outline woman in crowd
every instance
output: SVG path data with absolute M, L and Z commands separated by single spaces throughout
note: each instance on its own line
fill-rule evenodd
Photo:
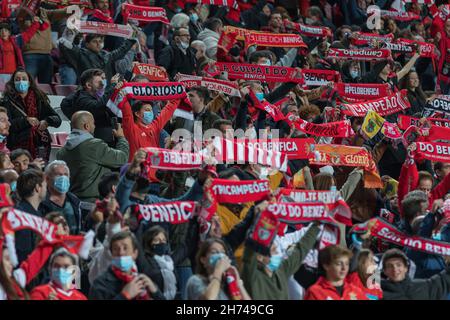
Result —
M 233 299 L 226 287 L 228 278 L 227 273 L 231 273 L 235 278 L 235 282 L 243 299 L 247 301 L 251 299 L 244 286 L 237 269 L 231 265 L 229 257 L 225 255 L 226 249 L 226 245 L 222 240 L 215 238 L 209 238 L 202 243 L 197 253 L 196 260 L 197 272 L 189 280 L 187 286 L 187 300 L 228 300 Z
M 8 115 L 11 123 L 9 139 L 8 140 L 8 149 L 13 150 L 19 148 L 23 148 L 29 150 L 33 158 L 41 157 L 47 161 L 49 160 L 51 145 L 51 138 L 47 127 L 53 127 L 58 128 L 61 124 L 61 119 L 51 106 L 47 95 L 38 88 L 32 76 L 22 68 L 18 68 L 13 74 L 10 80 L 6 85 L 6 89 L 3 104 L 8 111 Z

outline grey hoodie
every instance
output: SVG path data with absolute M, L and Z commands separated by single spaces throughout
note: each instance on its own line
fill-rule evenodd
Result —
M 85 141 L 94 138 L 92 134 L 86 131 L 81 130 L 77 129 L 73 129 L 71 133 L 69 135 L 66 141 L 65 146 L 68 150 L 71 150 L 75 148 L 80 144 Z

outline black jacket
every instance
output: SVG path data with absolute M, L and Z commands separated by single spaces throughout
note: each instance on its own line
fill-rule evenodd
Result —
M 177 73 L 186 74 L 190 75 L 195 74 L 197 67 L 197 61 L 193 49 L 189 47 L 186 52 L 186 54 L 183 53 L 179 47 L 174 44 L 172 44 L 163 49 L 157 58 L 156 65 L 164 67 L 167 71 L 171 79 L 173 79 Z
M 66 195 L 66 201 L 68 201 L 72 207 L 75 215 L 76 223 L 75 227 L 69 225 L 71 234 L 79 234 L 82 229 L 83 221 L 80 204 L 81 202 L 75 194 L 68 192 Z M 39 210 L 42 214 L 44 216 L 49 213 L 55 211 L 54 206 L 55 208 L 56 204 L 52 203 L 49 197 L 49 193 L 47 193 L 47 197 L 40 205 Z M 56 211 L 63 213 L 63 208 L 62 207 L 60 211 L 58 210 Z
M 36 233 L 30 230 L 23 230 L 15 232 L 15 245 L 19 264 L 27 258 L 29 254 L 33 251 L 36 246 L 37 242 Z M 40 210 L 35 210 L 29 202 L 23 200 L 16 204 L 15 208 L 19 210 L 30 214 L 39 217 L 43 217 Z
M 27 118 L 19 109 L 23 111 L 26 115 L 25 109 L 26 110 L 23 100 L 20 96 L 6 93 L 1 105 L 2 105 L 8 110 L 8 117 L 11 125 L 7 142 L 7 146 L 11 150 L 15 149 L 16 145 L 21 142 L 30 140 L 31 126 L 27 120 Z M 50 105 L 48 100 L 42 100 L 37 98 L 37 109 L 38 115 L 37 117 L 39 121 L 46 120 L 49 126 L 57 128 L 61 125 L 62 120 L 56 112 Z M 46 130 L 48 135 L 49 135 L 48 130 Z M 47 143 L 50 145 L 51 141 Z
M 109 52 L 103 50 L 98 54 L 88 49 L 75 47 L 74 45 L 71 50 L 62 44 L 58 45 L 61 53 L 69 64 L 76 70 L 78 78 L 79 80 L 81 75 L 85 70 L 94 68 L 104 70 L 108 81 L 111 79 L 115 70 L 114 67 L 116 61 L 122 59 L 135 43 L 137 41 L 133 39 L 127 39 L 120 47 L 113 51 Z
M 111 267 L 109 267 L 108 270 L 96 279 L 90 289 L 89 294 L 89 300 L 127 300 L 126 297 L 121 294 L 124 284 L 121 280 L 117 278 L 113 272 Z M 156 300 L 166 300 L 159 290 L 151 297 Z
M 82 111 L 89 111 L 93 116 L 95 120 L 95 124 L 96 128 L 94 133 L 94 137 L 102 140 L 112 146 L 113 140 L 111 118 L 115 116 L 106 105 L 113 91 L 113 86 L 110 84 L 106 87 L 104 95 L 100 98 L 95 97 L 88 92 L 82 89 L 76 91 L 62 100 L 61 105 L 61 110 L 69 120 L 75 112 Z
M 416 279 L 412 280 L 408 277 L 403 281 L 394 283 L 388 280 L 382 280 L 381 285 L 384 300 L 440 300 L 445 299 L 446 295 L 450 292 L 450 266 L 447 266 L 446 270 L 427 279 Z

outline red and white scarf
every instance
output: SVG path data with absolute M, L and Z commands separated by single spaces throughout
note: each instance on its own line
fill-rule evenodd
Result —
M 237 181 L 222 179 L 214 179 L 211 187 L 214 196 L 217 202 L 222 203 L 238 203 L 259 201 L 265 199 L 270 192 L 269 180 L 257 180 L 241 181 Z
M 245 33 L 245 44 L 247 48 L 254 45 L 266 47 L 284 47 L 297 48 L 301 47 L 306 48 L 307 46 L 303 41 L 301 36 L 296 34 L 287 34 L 281 33 L 279 34 L 273 33 L 251 32 Z
M 414 236 L 408 236 L 389 223 L 379 218 L 374 218 L 365 223 L 355 226 L 354 231 L 357 232 L 370 232 L 370 235 L 394 244 L 431 254 L 450 256 L 450 243 Z
M 122 13 L 124 20 L 124 24 L 128 23 L 128 19 L 132 19 L 140 21 L 151 22 L 161 22 L 165 24 L 171 24 L 167 16 L 165 9 L 161 7 L 154 7 L 140 6 L 127 3 L 122 4 Z
M 240 95 L 239 88 L 236 82 L 223 80 L 212 78 L 195 76 L 182 74 L 178 77 L 178 81 L 183 84 L 186 88 L 190 88 L 194 86 L 200 86 L 205 87 L 209 90 L 220 92 L 222 92 L 228 95 L 237 97 L 241 97 Z
M 74 25 L 79 31 L 80 33 L 97 34 L 111 36 L 126 38 L 131 38 L 134 32 L 134 31 L 130 25 L 123 25 L 117 24 L 107 23 L 92 21 L 80 21 Z
M 186 3 L 199 3 L 203 4 L 220 6 L 224 6 L 232 8 L 237 9 L 239 8 L 238 3 L 237 4 L 236 0 L 185 0 Z
M 133 70 L 133 74 L 138 75 L 143 75 L 150 81 L 169 81 L 169 78 L 167 72 L 161 68 L 161 67 L 149 64 L 139 63 L 134 66 Z
M 258 139 L 244 140 L 248 147 L 253 148 L 265 150 L 271 150 L 286 154 L 288 159 L 292 160 L 297 159 L 309 159 L 311 155 L 311 145 L 315 143 L 313 138 L 282 138 L 278 139 L 269 139 L 271 140 Z
M 244 141 L 223 139 L 217 136 L 213 141 L 211 145 L 214 149 L 214 157 L 219 163 L 236 164 L 243 164 L 245 163 L 258 164 L 276 169 L 280 171 L 287 171 L 287 160 L 288 158 L 286 154 L 272 150 L 266 150 L 252 146 L 250 146 Z M 211 154 L 207 146 L 201 153 Z
M 340 59 L 367 60 L 372 60 L 383 61 L 387 59 L 391 58 L 391 54 L 390 50 L 386 49 L 340 49 L 330 48 L 328 52 L 328 58 Z
M 155 148 L 143 148 L 147 152 L 147 156 L 145 164 L 148 168 L 152 168 L 164 170 L 177 171 L 184 171 L 198 169 L 202 168 L 203 159 L 202 155 L 197 153 L 193 153 L 176 151 L 167 149 Z
M 56 225 L 46 219 L 12 208 L 3 214 L 1 225 L 2 233 L 4 234 L 7 246 L 10 254 L 11 261 L 14 265 L 18 265 L 18 261 L 15 248 L 15 232 L 22 230 L 30 230 L 36 233 L 45 241 L 51 244 L 58 244 L 62 245 L 73 254 L 77 254 L 84 259 L 88 258 L 89 251 L 92 246 L 95 234 L 92 231 L 83 236 L 69 236 L 57 235 L 57 225 Z
M 417 141 L 416 144 L 417 148 L 413 154 L 414 158 L 421 159 L 427 159 L 433 161 L 438 162 L 450 163 L 450 144 L 442 143 L 425 142 Z
M 284 23 L 285 28 L 297 31 L 300 34 L 307 37 L 327 37 L 332 35 L 332 33 L 331 29 L 327 27 L 306 25 L 299 23 L 295 23 L 286 19 L 285 18 Z
M 318 124 L 311 123 L 304 120 L 297 116 L 289 114 L 285 120 L 291 125 L 289 126 L 294 125 L 297 130 L 301 131 L 314 136 L 347 138 L 352 136 L 355 134 L 352 128 L 349 120 Z
M 388 84 L 386 83 L 382 84 L 360 83 L 340 83 L 334 83 L 334 89 L 338 92 L 340 96 L 346 98 L 372 100 L 377 99 L 391 95 L 392 93 Z
M 351 116 L 362 117 L 366 115 L 367 111 L 372 110 L 376 111 L 380 116 L 384 116 L 396 113 L 410 108 L 410 104 L 407 98 L 407 92 L 405 89 L 400 91 L 389 96 L 384 97 L 379 99 L 361 103 L 349 104 L 341 104 L 342 112 L 346 115 Z
M 388 10 L 380 10 L 380 13 L 381 17 L 389 17 L 397 21 L 404 21 L 421 20 L 420 15 L 409 12 L 402 11 Z
M 141 205 L 143 204 L 136 205 L 135 209 L 138 213 L 138 221 L 144 220 L 153 223 L 163 223 L 180 224 L 188 222 L 193 216 L 196 205 L 196 202 L 190 201 L 174 201 L 172 202 L 165 202 L 161 203 L 149 204 Z
M 392 34 L 382 35 L 373 33 L 355 32 L 352 35 L 351 42 L 355 45 L 361 46 L 362 45 L 368 45 L 372 43 L 373 41 L 382 42 L 390 42 L 394 39 L 394 35 Z
M 256 80 L 270 82 L 296 82 L 301 84 L 305 81 L 302 76 L 298 77 L 297 74 L 297 70 L 294 68 L 286 67 L 270 66 L 266 66 L 251 64 L 235 63 L 231 63 L 217 62 L 215 65 L 219 71 L 223 71 L 227 72 L 230 79 Z
M 125 84 L 121 89 L 126 95 L 128 99 L 133 99 L 145 101 L 157 101 L 174 100 L 183 99 L 187 97 L 184 86 L 178 82 L 163 82 L 143 83 L 131 82 Z
M 405 115 L 399 115 L 398 120 L 398 125 L 400 129 L 405 130 L 410 126 L 415 126 L 419 127 L 420 125 L 419 120 L 421 119 L 412 117 Z M 446 119 L 438 118 L 427 118 L 427 121 L 431 123 L 432 125 L 437 126 L 439 127 L 450 128 L 450 120 Z
M 339 82 L 341 79 L 340 74 L 338 71 L 332 70 L 310 69 L 302 69 L 302 73 L 305 81 L 305 85 L 308 86 L 321 86 L 326 85 L 330 82 Z

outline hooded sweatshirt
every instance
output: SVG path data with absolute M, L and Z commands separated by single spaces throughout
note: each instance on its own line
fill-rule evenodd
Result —
M 102 140 L 94 138 L 91 133 L 82 130 L 74 129 L 70 134 L 63 148 L 59 150 L 56 156 L 58 160 L 64 160 L 67 164 L 71 173 L 71 187 L 70 191 L 79 197 L 83 201 L 93 202 L 99 197 L 98 188 L 98 184 L 102 176 L 106 173 L 111 172 L 112 169 L 117 169 L 127 162 L 129 154 L 129 146 L 127 140 L 123 137 L 118 137 L 115 149 L 110 147 Z

